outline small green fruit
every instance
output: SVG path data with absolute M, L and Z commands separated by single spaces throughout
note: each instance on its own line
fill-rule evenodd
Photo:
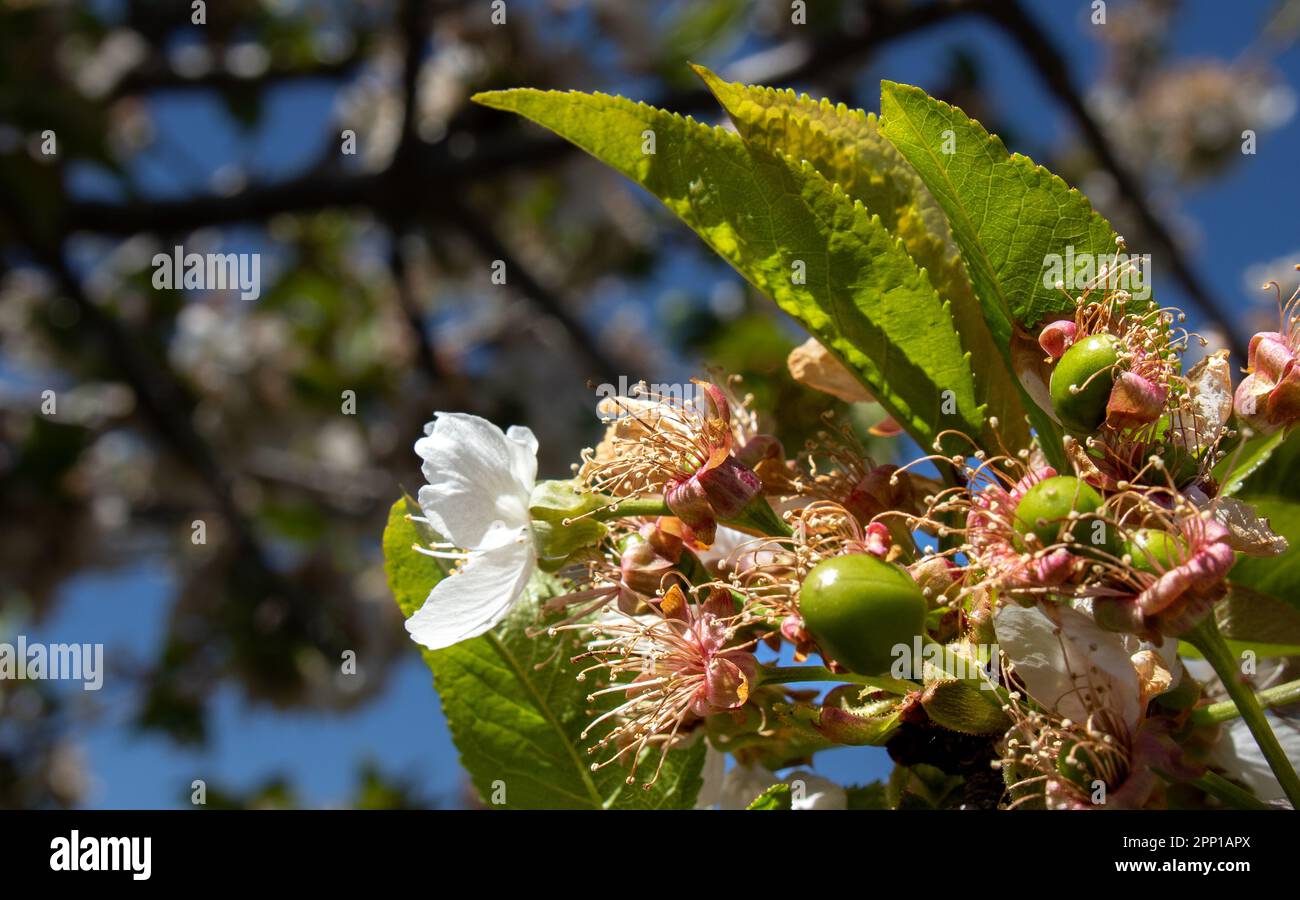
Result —
M 1172 422 L 1170 416 L 1164 415 L 1156 424 L 1157 433 L 1161 435 L 1161 441 L 1152 448 L 1153 455 L 1157 455 L 1164 461 L 1164 472 L 1157 474 L 1155 484 L 1164 484 L 1166 475 L 1177 485 L 1182 486 L 1196 479 L 1200 474 L 1204 455 L 1219 450 L 1226 450 L 1231 443 L 1227 440 L 1221 441 L 1217 447 L 1201 441 L 1191 434 L 1177 435 L 1178 430 L 1193 431 L 1193 422 Z
M 1184 670 L 1182 679 L 1176 687 L 1156 697 L 1155 702 L 1163 708 L 1175 711 L 1180 711 L 1190 709 L 1195 706 L 1201 696 L 1201 687 L 1191 675 Z
M 1104 505 L 1101 495 L 1091 486 L 1074 476 L 1056 476 L 1043 480 L 1029 489 L 1016 507 L 1014 523 L 1016 531 L 1025 536 L 1032 534 L 1038 539 L 1036 543 L 1027 543 L 1027 549 L 1037 549 L 1061 542 L 1063 528 L 1070 525 L 1074 543 L 1081 552 L 1094 547 L 1113 555 L 1118 542 L 1114 527 L 1098 519 L 1070 523 L 1069 518 L 1071 511 L 1083 515 L 1100 511 Z
M 807 628 L 823 651 L 833 659 L 860 674 L 875 675 L 887 671 L 893 661 L 893 648 L 900 644 L 911 646 L 915 638 L 923 632 L 927 605 L 920 589 L 905 570 L 868 555 L 856 554 L 829 559 L 815 566 L 804 579 L 800 595 L 800 610 Z
M 1119 359 L 1120 344 L 1117 338 L 1107 333 L 1088 337 L 1070 347 L 1057 362 L 1050 377 L 1049 391 L 1056 415 L 1066 429 L 1074 434 L 1089 434 L 1096 431 L 1106 419 L 1106 411 L 1114 381 L 1114 367 Z
M 1062 742 L 1057 755 L 1057 772 L 1076 786 L 1088 791 L 1093 790 L 1093 783 L 1099 779 L 1094 769 L 1094 761 L 1090 755 L 1078 745 L 1078 741 L 1067 739 Z
M 1179 565 L 1186 557 L 1186 550 L 1179 537 L 1163 530 L 1143 528 L 1136 531 L 1122 546 L 1122 553 L 1131 556 L 1133 569 L 1157 575 Z

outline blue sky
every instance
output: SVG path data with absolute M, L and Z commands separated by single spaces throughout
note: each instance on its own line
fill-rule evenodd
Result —
M 96 807 L 182 806 L 193 778 L 245 788 L 276 774 L 288 775 L 307 802 L 317 806 L 343 802 L 351 788 L 359 759 L 378 759 L 387 771 L 409 776 L 429 795 L 454 803 L 460 780 L 454 751 L 426 670 L 412 647 L 380 699 L 351 714 L 286 713 L 247 707 L 232 690 L 219 695 L 214 705 L 213 740 L 201 753 L 181 749 L 160 738 L 141 737 L 127 727 L 130 698 L 104 691 L 106 714 L 78 735 L 95 781 L 88 805 Z M 206 177 L 230 161 L 240 161 L 260 177 L 284 177 L 306 163 L 328 127 L 333 95 L 331 87 L 312 83 L 278 90 L 256 134 L 239 132 L 217 101 L 187 93 L 161 97 L 152 104 L 158 126 L 172 148 L 166 157 L 143 161 L 137 174 L 152 193 L 179 196 L 202 189 Z M 1250 299 L 1243 286 L 1244 267 L 1300 248 L 1294 225 L 1300 190 L 1293 167 L 1300 156 L 1300 122 L 1263 136 L 1257 156 L 1245 160 L 1227 176 L 1178 197 L 1181 208 L 1203 234 L 1194 262 L 1214 294 L 1231 300 L 1235 309 Z M 881 77 L 932 87 L 942 78 L 949 47 L 966 46 L 978 55 L 1000 113 L 1023 138 L 1028 153 L 1055 145 L 1065 119 L 1014 50 L 997 32 L 980 25 L 959 21 L 890 46 L 864 74 L 864 84 Z M 26 631 L 30 640 L 104 641 L 110 661 L 118 653 L 148 659 L 161 638 L 171 587 L 167 560 L 155 557 L 123 572 L 89 574 L 68 583 L 56 617 Z M 1170 39 L 1181 57 L 1208 55 L 1233 58 L 1244 51 L 1272 3 L 1257 0 L 1225 4 L 1189 2 Z M 1095 44 L 1086 39 L 1088 3 L 1042 0 L 1028 5 L 1066 51 L 1077 83 L 1086 84 L 1098 64 Z M 883 749 L 836 750 L 818 758 L 818 770 L 847 784 L 881 777 L 889 768 Z M 1292 51 L 1275 61 L 1292 87 L 1300 87 L 1300 58 Z M 1165 303 L 1183 300 L 1176 285 L 1157 281 L 1156 291 Z M 104 185 L 90 174 L 74 182 L 82 193 L 98 193 Z M 673 277 L 692 278 L 691 267 L 672 267 Z M 705 277 L 719 278 L 720 268 L 709 266 Z M 657 278 L 646 294 L 664 286 Z

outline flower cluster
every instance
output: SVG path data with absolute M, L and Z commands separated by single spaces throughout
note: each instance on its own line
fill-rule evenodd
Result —
M 1238 387 L 1235 397 L 1236 414 L 1253 427 L 1265 433 L 1291 427 L 1300 417 L 1300 368 L 1296 364 L 1296 357 L 1300 350 L 1300 288 L 1284 303 L 1276 282 L 1264 287 L 1278 290 L 1279 326 L 1276 332 L 1258 332 L 1250 341 L 1248 353 L 1248 374 Z
M 1189 641 L 1213 659 L 1222 645 L 1214 617 L 1239 554 L 1272 556 L 1287 545 L 1251 507 L 1220 489 L 1252 427 L 1282 429 L 1294 420 L 1296 298 L 1283 305 L 1283 329 L 1252 341 L 1249 376 L 1233 396 L 1227 353 L 1212 353 L 1185 370 L 1181 313 L 1132 298 L 1105 269 L 1073 302 L 1073 316 L 1045 323 L 1034 338 L 1042 355 L 1020 375 L 1061 429 L 1053 441 L 1037 433 L 1025 447 L 987 446 L 1004 433 L 995 417 L 981 436 L 940 431 L 929 454 L 901 465 L 875 462 L 862 442 L 872 438 L 832 414 L 794 455 L 729 382 L 697 382 L 693 397 L 656 395 L 643 386 L 601 403 L 607 431 L 598 446 L 585 450 L 568 481 L 536 482 L 536 443 L 524 428 L 503 433 L 472 415 L 440 414 L 416 448 L 426 463 L 418 522 L 439 537 L 416 549 L 455 565 L 406 624 L 414 639 L 434 650 L 482 633 L 520 609 L 533 640 L 553 641 L 590 691 L 586 739 L 597 771 L 623 765 L 627 782 L 653 788 L 673 750 L 698 741 L 737 760 L 728 782 L 805 762 L 818 751 L 842 744 L 887 744 L 900 765 L 934 764 L 934 748 L 950 741 L 966 803 L 1063 808 L 1160 806 L 1171 783 L 1222 799 L 1209 754 L 1218 732 L 1188 742 L 1200 698 L 1218 688 L 1182 669 L 1178 639 Z M 790 357 L 792 375 L 854 401 L 853 376 L 828 354 L 806 345 Z M 539 570 L 549 573 L 545 599 L 533 604 L 526 588 Z M 839 684 L 827 693 L 797 686 L 806 682 Z M 1234 677 L 1221 685 L 1236 700 L 1242 695 Z

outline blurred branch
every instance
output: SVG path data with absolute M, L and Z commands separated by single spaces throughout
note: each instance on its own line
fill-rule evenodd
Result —
M 380 501 L 388 500 L 392 489 L 392 479 L 384 470 L 372 467 L 358 469 L 333 465 L 305 455 L 284 450 L 277 447 L 259 447 L 250 454 L 244 465 L 244 471 L 259 479 L 292 487 L 302 492 L 320 495 L 331 506 L 357 514 L 369 514 Z
M 144 416 L 163 443 L 182 465 L 190 469 L 207 489 L 234 540 L 242 566 L 269 589 L 292 601 L 296 609 L 308 600 L 270 564 L 269 557 L 235 501 L 231 480 L 209 445 L 192 425 L 189 412 L 193 404 L 167 364 L 145 352 L 139 338 L 128 331 L 117 318 L 90 300 L 62 254 L 61 243 L 50 244 L 28 227 L 21 209 L 14 209 L 6 196 L 4 206 L 37 260 L 53 273 L 62 292 L 74 303 L 83 321 L 101 341 L 108 357 L 112 359 L 133 391 Z
M 438 358 L 424 322 L 423 312 L 410 286 L 411 275 L 407 252 L 403 246 L 404 234 L 400 227 L 391 227 L 390 265 L 393 272 L 394 285 L 397 301 L 415 346 L 417 363 L 431 381 L 436 383 L 445 379 L 447 372 Z
M 169 234 L 217 225 L 263 220 L 282 213 L 311 212 L 337 207 L 368 206 L 378 194 L 382 178 L 376 174 L 348 174 L 315 172 L 280 183 L 257 185 L 231 195 L 204 194 L 182 199 L 117 203 L 93 201 L 71 201 L 65 209 L 64 230 L 69 233 L 83 231 L 122 236 L 146 232 Z
M 527 297 L 548 316 L 556 320 L 572 338 L 577 350 L 596 371 L 587 374 L 592 377 L 610 378 L 628 366 L 618 366 L 604 351 L 600 342 L 581 321 L 570 312 L 562 299 L 541 283 L 525 264 L 507 248 L 488 222 L 454 198 L 448 198 L 446 213 L 449 225 L 463 232 L 487 261 L 502 260 L 509 276 Z
M 556 139 L 521 138 L 512 131 L 499 141 L 475 140 L 479 150 L 468 159 L 453 159 L 443 145 L 427 145 L 419 140 L 416 127 L 418 80 L 429 16 L 425 2 L 407 0 L 401 5 L 399 26 L 407 39 L 402 79 L 404 105 L 401 138 L 389 168 L 379 174 L 347 174 L 318 170 L 283 183 L 257 185 L 230 196 L 202 195 L 176 200 L 117 203 L 74 201 L 66 208 L 65 229 L 124 235 L 146 232 L 174 233 L 220 224 L 260 220 L 279 214 L 352 206 L 372 208 L 383 215 L 398 242 L 402 229 L 428 209 L 441 211 L 489 260 L 502 259 L 525 295 L 572 336 L 574 342 L 600 376 L 612 376 L 618 369 L 587 328 L 554 292 L 543 285 L 504 244 L 487 222 L 460 203 L 448 201 L 478 177 L 500 178 L 508 168 L 543 164 L 573 152 L 571 145 Z M 966 12 L 961 6 L 932 1 L 872 17 L 872 26 L 865 35 L 837 35 L 814 42 L 794 42 L 785 52 L 757 54 L 732 66 L 755 80 L 797 81 L 854 61 L 884 42 Z M 441 370 L 427 342 L 418 309 L 405 284 L 398 284 L 404 315 L 418 338 L 419 362 L 432 377 Z M 712 97 L 703 87 L 670 94 L 656 101 L 661 106 L 686 111 L 710 107 Z M 399 247 L 392 258 L 400 281 L 406 270 Z M 149 82 L 141 75 L 127 86 L 138 89 Z M 161 84 L 157 72 L 152 85 Z
M 166 201 L 113 203 L 74 200 L 67 207 L 68 228 L 122 236 L 151 231 L 164 233 L 262 219 L 280 213 L 306 212 L 340 206 L 373 206 L 394 168 L 418 167 L 418 178 L 402 183 L 385 200 L 416 212 L 481 178 L 500 179 L 505 169 L 545 164 L 575 152 L 571 144 L 555 138 L 522 138 L 512 129 L 498 140 L 477 139 L 477 149 L 469 158 L 454 158 L 443 143 L 430 145 L 414 139 L 412 118 L 416 72 L 412 70 L 412 47 L 409 43 L 403 77 L 406 86 L 403 140 L 389 170 L 376 174 L 311 173 L 285 182 L 255 185 L 229 197 L 207 194 Z M 767 51 L 739 60 L 726 68 L 753 80 L 788 83 L 812 78 L 857 60 L 884 43 L 974 11 L 971 5 L 934 0 L 898 10 L 872 12 L 870 28 L 863 35 L 836 35 L 812 41 L 792 41 L 781 54 Z M 713 108 L 712 96 L 703 86 L 654 98 L 653 104 L 682 112 Z M 468 127 L 462 115 L 448 124 L 448 134 Z M 879 4 L 871 2 L 868 8 L 875 11 Z
M 364 60 L 367 48 L 360 44 L 343 58 L 307 66 L 272 65 L 256 75 L 241 75 L 224 68 L 217 68 L 199 75 L 189 76 L 179 73 L 160 55 L 153 56 L 129 72 L 114 86 L 105 99 L 110 102 L 128 96 L 159 91 L 208 89 L 223 92 L 235 90 L 256 91 L 298 80 L 329 80 L 350 78 Z
M 571 153 L 573 148 L 560 140 L 523 138 L 510 131 L 495 141 L 476 134 L 477 151 L 467 159 L 454 158 L 443 143 L 426 145 L 415 134 L 416 89 L 424 42 L 409 40 L 403 74 L 405 114 L 402 139 L 389 169 L 377 174 L 344 174 L 320 170 L 283 183 L 257 185 L 231 196 L 201 195 L 180 200 L 124 203 L 71 202 L 66 210 L 68 229 L 123 235 L 147 231 L 167 233 L 220 224 L 263 219 L 280 214 L 354 205 L 379 210 L 389 222 L 403 224 L 427 210 L 450 212 L 448 200 L 480 178 L 500 179 L 507 169 L 542 164 Z M 866 2 L 868 26 L 863 34 L 839 34 L 808 41 L 797 40 L 735 62 L 725 70 L 730 76 L 770 83 L 795 83 L 819 76 L 856 61 L 887 42 L 963 16 L 981 14 L 1013 40 L 1073 120 L 1099 162 L 1110 175 L 1188 296 L 1229 336 L 1233 352 L 1244 358 L 1244 347 L 1219 303 L 1206 289 L 1170 231 L 1112 147 L 1072 81 L 1063 54 L 1016 0 L 932 0 L 899 8 L 874 0 Z M 525 273 L 519 279 L 529 297 L 573 333 L 575 322 L 559 300 Z M 653 104 L 685 113 L 711 107 L 711 96 L 700 87 L 655 98 Z M 496 248 L 491 258 L 507 259 L 500 242 L 484 222 L 476 217 L 462 228 L 483 252 Z M 402 6 L 402 25 L 406 34 L 423 35 L 428 16 L 423 3 L 410 0 Z M 458 131 L 475 112 L 470 109 L 449 123 L 448 132 Z M 607 371 L 608 360 L 599 361 L 600 369 Z M 512 271 L 527 273 L 517 262 Z
M 384 176 L 390 185 L 397 181 L 404 181 L 414 167 L 411 155 L 418 142 L 417 122 L 419 74 L 424 54 L 425 36 L 428 25 L 428 13 L 422 0 L 404 0 L 400 12 L 400 25 L 406 43 L 402 75 L 403 89 L 403 110 L 399 143 L 389 170 Z M 437 357 L 425 327 L 423 313 L 410 285 L 411 274 L 407 251 L 403 245 L 409 223 L 409 210 L 402 205 L 389 204 L 387 221 L 391 244 L 390 263 L 394 277 L 397 300 L 416 346 L 417 362 L 434 383 L 444 380 L 447 373 Z

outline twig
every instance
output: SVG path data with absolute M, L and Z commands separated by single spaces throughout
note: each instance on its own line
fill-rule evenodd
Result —
M 448 199 L 447 224 L 455 227 L 467 237 L 485 259 L 503 261 L 511 280 L 543 313 L 557 321 L 571 337 L 578 351 L 595 371 L 588 373 L 592 377 L 611 378 L 621 370 L 606 353 L 597 338 L 580 319 L 570 312 L 563 300 L 540 282 L 525 264 L 508 249 L 489 224 L 476 212 L 453 197 Z
M 1300 679 L 1263 690 L 1256 694 L 1256 698 L 1261 708 L 1265 710 L 1300 702 Z M 1225 700 L 1195 709 L 1191 714 L 1191 721 L 1198 725 L 1212 725 L 1232 720 L 1241 716 L 1241 712 L 1232 700 Z
M 387 172 L 364 174 L 315 172 L 284 182 L 252 185 L 232 196 L 201 195 L 175 200 L 119 203 L 90 201 L 74 202 L 68 205 L 66 220 L 69 228 L 105 234 L 127 235 L 148 231 L 173 232 L 244 221 L 263 220 L 280 213 L 306 212 L 342 206 L 372 207 L 391 178 Z M 395 155 L 394 163 L 418 165 L 419 178 L 403 185 L 395 200 L 417 211 L 437 204 L 451 192 L 481 178 L 499 179 L 506 169 L 546 164 L 575 152 L 570 143 L 554 138 L 521 138 L 511 130 L 497 141 L 475 133 L 477 150 L 469 159 L 452 158 L 444 142 L 431 146 L 418 142 L 408 145 L 407 155 Z M 846 65 L 891 40 L 973 12 L 969 5 L 934 0 L 894 12 L 874 14 L 866 34 L 833 36 L 808 44 L 806 53 L 783 55 L 781 61 L 797 56 L 796 61 L 763 71 L 754 70 L 751 56 L 728 67 L 745 73 L 747 77 L 774 83 L 796 83 Z M 654 104 L 683 113 L 715 108 L 710 93 L 702 87 L 651 98 Z M 448 124 L 448 131 L 461 131 L 465 118 L 478 112 L 468 109 Z

